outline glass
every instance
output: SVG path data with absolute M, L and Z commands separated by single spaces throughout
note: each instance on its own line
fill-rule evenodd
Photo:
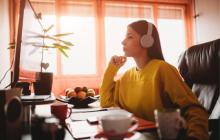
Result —
M 157 128 L 157 131 L 160 139 L 176 140 L 175 139 L 177 138 L 179 131 L 181 127 L 181 123 L 180 123 L 182 119 L 180 113 L 180 109 L 176 109 L 160 110 L 156 110 L 158 109 L 154 110 L 155 119 Z

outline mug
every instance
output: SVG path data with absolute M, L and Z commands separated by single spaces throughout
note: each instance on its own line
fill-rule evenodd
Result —
M 51 114 L 52 114 L 56 117 L 62 122 L 63 122 L 68 118 L 69 118 L 72 112 L 72 109 L 67 106 L 69 105 L 65 104 L 52 104 L 51 107 Z
M 105 115 L 100 118 L 100 122 L 104 133 L 107 135 L 121 135 L 121 136 L 125 135 L 129 132 L 131 132 L 137 128 L 138 126 L 137 120 L 133 119 L 135 118 L 130 115 L 132 114 L 125 114 L 121 113 L 123 114 L 111 114 Z
M 185 123 L 183 118 L 181 117 L 180 113 L 180 109 L 170 109 L 166 110 L 154 110 L 155 119 L 157 128 L 157 131 L 160 139 L 168 139 L 173 140 L 171 139 L 176 139 L 178 135 L 180 130 L 184 124 Z

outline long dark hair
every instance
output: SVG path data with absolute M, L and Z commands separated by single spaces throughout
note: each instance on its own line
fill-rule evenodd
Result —
M 160 40 L 159 35 L 157 28 L 156 28 L 154 24 L 153 27 L 152 35 L 154 39 L 154 43 L 152 47 L 148 48 L 147 47 L 148 56 L 152 59 L 157 59 L 164 60 L 163 54 L 161 48 Z M 139 20 L 135 22 L 130 23 L 132 24 L 127 25 L 136 31 L 136 32 L 142 36 L 145 34 L 147 34 L 148 28 L 148 22 L 145 20 Z

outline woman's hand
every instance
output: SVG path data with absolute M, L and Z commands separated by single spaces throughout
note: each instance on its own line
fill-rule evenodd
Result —
M 110 63 L 120 68 L 121 67 L 124 65 L 127 59 L 125 56 L 118 56 L 114 55 L 116 56 L 112 56 L 112 59 L 111 57 Z

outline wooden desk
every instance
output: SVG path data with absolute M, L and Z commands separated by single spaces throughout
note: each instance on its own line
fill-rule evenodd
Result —
M 94 125 L 89 124 L 86 120 L 87 117 L 91 115 L 94 116 L 94 114 L 99 115 L 101 114 L 99 113 L 104 113 L 108 111 L 104 111 L 100 110 L 99 103 L 97 102 L 92 104 L 91 104 L 89 109 L 77 109 L 73 108 L 72 110 L 73 112 L 70 118 L 66 120 L 67 123 L 69 127 L 75 138 L 91 139 L 95 139 L 94 136 L 98 133 L 98 129 L 100 129 L 100 127 L 98 124 Z M 144 129 L 143 127 L 140 131 L 142 132 L 135 132 L 133 136 L 129 138 L 126 138 L 126 140 L 156 140 L 158 139 L 156 131 L 154 124 L 152 125 L 149 121 L 149 129 Z M 47 105 L 36 105 L 35 111 L 35 115 L 36 114 L 40 116 L 44 116 L 47 117 L 51 116 L 50 110 L 50 106 L 51 104 Z M 70 135 L 68 131 L 66 131 L 65 138 L 65 140 L 69 140 L 73 139 L 71 135 Z M 31 135 L 29 134 L 30 135 L 25 135 L 23 136 L 23 140 L 31 140 Z M 78 120 L 74 120 L 77 118 Z

